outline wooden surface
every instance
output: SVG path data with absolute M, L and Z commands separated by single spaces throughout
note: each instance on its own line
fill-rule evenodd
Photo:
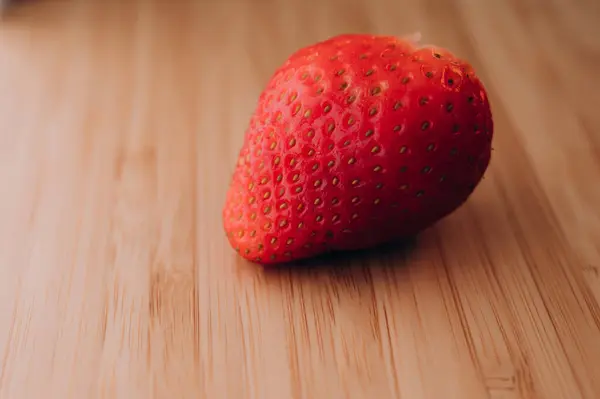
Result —
M 124 398 L 343 399 L 363 398 L 501 399 L 526 398 L 600 399 L 600 127 L 598 69 L 600 62 L 600 3 L 593 0 L 503 1 L 438 0 L 226 1 L 145 1 L 30 1 L 9 11 L 0 22 L 0 226 L 0 399 Z M 489 88 L 496 121 L 495 152 L 488 175 L 467 205 L 419 237 L 411 248 L 371 252 L 321 261 L 320 267 L 266 272 L 236 258 L 221 229 L 220 210 L 243 133 L 260 91 L 275 68 L 296 48 L 335 34 L 351 31 L 402 35 L 421 30 L 425 42 L 440 44 L 471 60 Z

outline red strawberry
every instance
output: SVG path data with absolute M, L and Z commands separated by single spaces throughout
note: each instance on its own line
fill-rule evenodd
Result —
M 256 111 L 251 119 L 228 192 L 223 212 L 224 226 L 231 244 L 245 258 L 262 264 L 271 264 L 315 256 L 324 252 L 366 248 L 416 234 L 452 212 L 465 202 L 481 179 L 490 162 L 493 121 L 485 89 L 469 64 L 443 49 L 432 47 L 418 47 L 408 40 L 385 36 L 350 34 L 336 37 L 298 50 L 277 70 L 260 97 Z

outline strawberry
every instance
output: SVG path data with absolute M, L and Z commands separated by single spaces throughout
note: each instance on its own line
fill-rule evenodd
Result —
M 348 33 L 299 49 L 274 74 L 260 96 L 256 110 L 250 121 L 233 175 L 223 211 L 223 223 L 230 243 L 244 258 L 265 265 L 312 257 L 328 251 L 364 249 L 417 234 L 451 213 L 464 203 L 479 183 L 490 162 L 493 121 L 486 91 L 470 64 L 443 49 L 430 46 L 419 47 L 408 39 Z

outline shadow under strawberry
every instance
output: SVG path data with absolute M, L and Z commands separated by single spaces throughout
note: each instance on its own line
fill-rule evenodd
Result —
M 283 272 L 288 273 L 306 273 L 340 271 L 346 269 L 354 268 L 359 265 L 365 266 L 367 263 L 380 266 L 383 263 L 401 267 L 406 264 L 403 262 L 417 246 L 417 236 L 400 240 L 390 242 L 366 249 L 339 251 L 330 251 L 314 257 L 265 267 L 263 272 L 267 275 L 278 275 Z M 380 260 L 383 262 L 373 262 L 373 260 Z

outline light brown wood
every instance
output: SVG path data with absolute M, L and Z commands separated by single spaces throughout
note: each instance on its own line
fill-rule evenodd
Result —
M 600 3 L 593 0 L 474 1 L 470 0 L 337 0 L 194 1 L 30 1 L 9 10 L 0 20 L 0 186 L 4 191 L 0 200 L 0 399 L 77 398 L 346 399 L 350 398 L 471 399 L 489 398 L 600 399 L 600 89 Z M 340 32 L 369 32 L 402 35 L 420 30 L 425 41 L 444 46 L 472 61 L 489 88 L 496 122 L 495 152 L 487 177 L 465 207 L 422 234 L 412 248 L 324 260 L 321 267 L 268 272 L 240 260 L 228 245 L 221 226 L 221 206 L 245 128 L 260 91 L 272 72 L 294 49 Z

